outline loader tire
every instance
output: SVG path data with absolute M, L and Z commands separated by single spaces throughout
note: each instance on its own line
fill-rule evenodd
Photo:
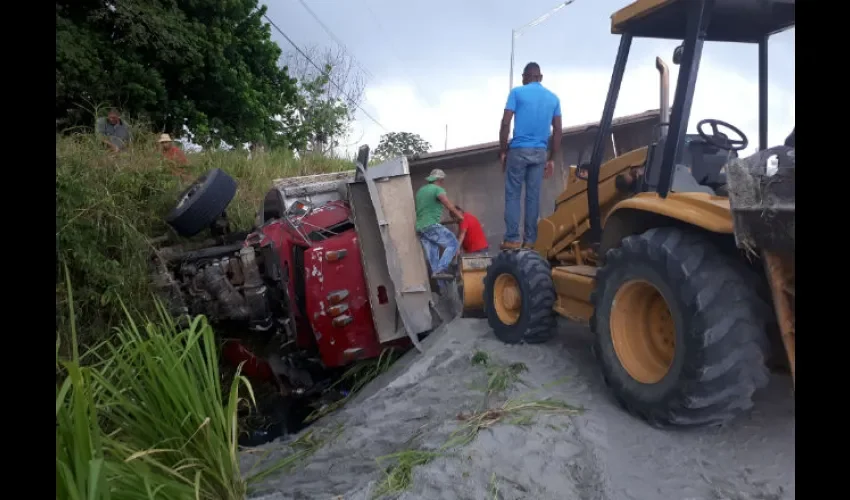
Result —
M 553 307 L 556 296 L 549 263 L 536 252 L 529 250 L 509 250 L 502 252 L 495 257 L 488 268 L 484 283 L 484 305 L 489 324 L 498 339 L 509 344 L 526 343 L 531 344 L 544 342 L 553 337 L 556 331 L 556 319 Z
M 607 384 L 620 404 L 628 411 L 657 427 L 689 427 L 723 424 L 753 406 L 752 395 L 768 383 L 768 372 L 765 363 L 768 346 L 766 331 L 772 310 L 759 295 L 755 278 L 732 256 L 725 254 L 702 234 L 669 227 L 654 229 L 624 239 L 620 246 L 607 252 L 604 265 L 598 270 L 596 288 L 591 297 L 595 310 L 590 322 L 595 338 L 594 350 Z

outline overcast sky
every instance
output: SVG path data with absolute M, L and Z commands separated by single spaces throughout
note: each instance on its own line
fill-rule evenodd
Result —
M 497 140 L 498 126 L 508 91 L 511 32 L 558 5 L 556 0 L 303 0 L 368 73 L 363 107 L 378 123 L 358 112 L 349 143 L 377 145 L 380 135 L 389 131 L 416 132 L 432 144 L 432 151 L 443 149 L 448 124 L 448 149 Z M 522 66 L 531 60 L 541 64 L 544 85 L 560 96 L 565 126 L 599 121 L 619 39 L 610 33 L 610 15 L 630 2 L 626 0 L 578 0 L 539 25 L 526 31 L 516 42 L 515 85 L 519 85 Z M 691 129 L 702 118 L 718 118 L 741 128 L 750 138 L 750 150 L 758 144 L 757 91 L 757 49 L 756 45 L 706 43 L 692 112 Z M 674 88 L 678 68 L 671 63 L 676 42 L 640 39 L 634 41 L 616 112 L 617 116 L 658 108 L 658 76 L 653 59 L 659 55 L 671 66 L 671 83 Z M 795 34 L 793 29 L 770 39 L 769 144 L 780 144 L 795 125 Z M 269 0 L 268 16 L 299 46 L 332 46 L 336 44 L 297 0 Z M 272 35 L 286 53 L 293 49 L 274 29 Z

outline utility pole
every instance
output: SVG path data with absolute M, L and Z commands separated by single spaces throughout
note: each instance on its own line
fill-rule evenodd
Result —
M 548 12 L 518 29 L 512 29 L 511 42 L 510 66 L 509 91 L 513 89 L 514 64 L 515 60 L 515 42 L 517 38 L 519 38 L 524 30 L 539 25 L 552 15 L 558 11 L 574 2 L 576 0 L 568 0 L 561 3 Z
M 448 124 L 446 124 L 445 127 L 445 134 L 444 147 L 444 151 L 447 150 L 448 131 Z

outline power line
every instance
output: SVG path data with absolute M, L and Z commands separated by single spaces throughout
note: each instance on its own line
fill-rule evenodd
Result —
M 315 21 L 320 25 L 327 35 L 335 41 L 338 45 L 342 47 L 345 52 L 349 54 L 356 65 L 371 78 L 375 77 L 368 69 L 364 67 L 348 48 L 346 44 L 340 40 L 307 4 L 304 0 L 297 0 Z
M 329 83 L 333 84 L 341 93 L 351 101 L 354 101 L 347 92 L 331 79 L 329 72 L 321 68 L 289 37 L 275 24 L 267 14 L 264 14 L 264 17 L 277 32 L 301 55 L 314 67 L 325 76 L 328 78 Z M 385 132 L 388 132 L 387 128 L 385 127 L 373 117 L 358 104 L 354 104 L 360 111 L 377 125 Z

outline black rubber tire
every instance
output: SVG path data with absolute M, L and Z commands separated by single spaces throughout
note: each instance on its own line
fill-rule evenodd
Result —
M 498 339 L 505 343 L 512 344 L 525 343 L 532 344 L 546 342 L 556 334 L 556 317 L 553 308 L 556 296 L 549 263 L 536 252 L 524 249 L 502 251 L 491 262 L 484 281 L 484 307 L 489 324 Z M 505 273 L 513 275 L 520 288 L 521 304 L 520 316 L 515 324 L 507 325 L 500 320 L 494 306 L 494 284 L 497 277 Z
M 178 197 L 177 204 L 166 217 L 166 221 L 180 236 L 191 237 L 208 227 L 223 213 L 234 197 L 236 192 L 236 183 L 234 179 L 220 169 L 216 168 L 206 173 L 200 177 Z M 188 194 L 192 194 L 181 206 L 180 202 Z
M 259 222 L 263 224 L 273 219 L 281 219 L 286 211 L 284 198 L 279 189 L 274 188 L 268 192 L 264 198 L 261 213 L 262 220 Z
M 757 278 L 731 256 L 724 253 L 702 234 L 680 229 L 667 227 L 651 229 L 642 234 L 625 238 L 620 246 L 607 252 L 604 265 L 598 270 L 596 288 L 591 298 L 595 309 L 590 323 L 595 336 L 594 351 L 601 366 L 606 383 L 624 409 L 658 427 L 687 427 L 722 424 L 753 407 L 752 396 L 756 390 L 767 385 L 769 375 L 765 362 L 768 346 L 766 330 L 773 310 L 761 299 L 756 286 Z M 669 372 L 655 384 L 640 383 L 629 375 L 620 362 L 614 349 L 610 328 L 610 318 L 614 296 L 623 283 L 635 279 L 648 280 L 662 293 L 676 323 L 676 348 Z

